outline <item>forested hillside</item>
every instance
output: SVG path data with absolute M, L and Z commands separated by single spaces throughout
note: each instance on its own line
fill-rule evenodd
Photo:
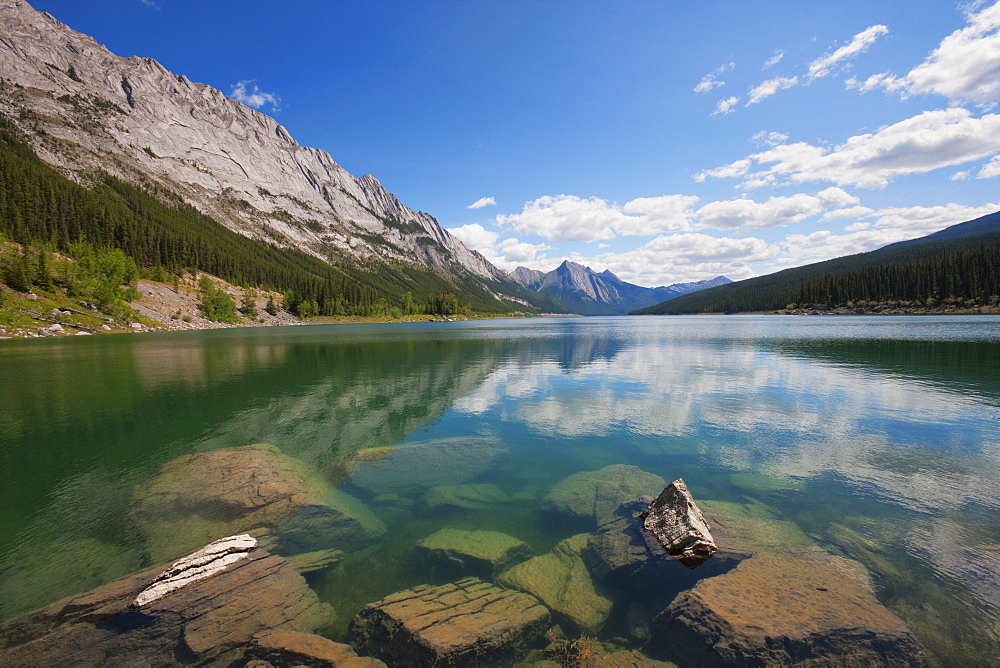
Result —
M 968 307 L 995 305 L 1000 301 L 1000 212 L 954 226 L 923 238 L 895 244 L 873 251 L 786 270 L 683 296 L 633 313 L 640 314 L 729 313 L 803 308 L 872 307 L 891 303 L 924 308 L 946 305 Z
M 105 174 L 94 175 L 94 185 L 88 189 L 63 177 L 42 161 L 19 139 L 12 124 L 0 119 L 0 237 L 23 245 L 43 247 L 70 255 L 81 243 L 93 249 L 120 248 L 147 274 L 175 274 L 192 269 L 208 272 L 233 283 L 283 292 L 286 306 L 293 309 L 301 302 L 315 303 L 319 315 L 371 315 L 381 313 L 390 305 L 412 304 L 415 309 L 432 302 L 454 304 L 444 297 L 451 292 L 464 307 L 487 313 L 509 312 L 511 307 L 495 298 L 488 286 L 474 281 L 453 281 L 442 275 L 415 265 L 333 257 L 330 264 L 298 250 L 244 237 L 226 228 L 154 184 L 145 191 Z M 523 293 L 526 301 L 534 296 L 512 283 L 501 287 L 507 292 Z

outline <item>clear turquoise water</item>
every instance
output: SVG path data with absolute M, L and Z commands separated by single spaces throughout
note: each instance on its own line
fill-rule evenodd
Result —
M 926 646 L 948 665 L 997 662 L 1000 596 L 1000 318 L 990 316 L 912 317 L 699 317 L 501 320 L 480 322 L 268 328 L 0 342 L 0 616 L 6 618 L 149 565 L 130 519 L 132 489 L 179 455 L 266 441 L 317 467 L 329 481 L 367 504 L 388 526 L 391 539 L 346 559 L 342 567 L 309 581 L 338 611 L 337 637 L 361 605 L 427 579 L 408 557 L 414 542 L 444 526 L 493 529 L 517 536 L 542 553 L 578 530 L 537 513 L 541 498 L 564 477 L 614 464 L 631 464 L 670 480 L 683 476 L 696 499 L 766 507 L 773 516 L 794 522 L 820 546 L 863 562 L 878 575 L 880 599 L 909 623 Z M 351 481 L 346 462 L 357 450 L 459 436 L 498 438 L 510 455 L 474 480 L 499 487 L 505 500 L 480 509 L 423 512 L 419 485 L 389 503 Z

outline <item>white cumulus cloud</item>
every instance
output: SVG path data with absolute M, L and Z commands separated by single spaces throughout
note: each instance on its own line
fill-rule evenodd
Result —
M 771 131 L 761 131 L 754 134 L 750 139 L 759 147 L 774 147 L 787 141 L 790 136 L 788 134 Z
M 455 228 L 448 228 L 447 231 L 460 240 L 468 248 L 479 251 L 488 257 L 495 252 L 494 247 L 499 236 L 499 233 L 488 230 L 479 224 L 469 224 Z
M 633 199 L 622 207 L 596 197 L 582 198 L 570 195 L 542 197 L 526 203 L 521 213 L 496 216 L 497 223 L 502 226 L 511 226 L 521 234 L 534 234 L 552 241 L 578 241 L 589 242 L 613 239 L 619 236 L 650 236 L 666 232 L 692 230 L 692 208 L 699 200 L 698 196 L 672 195 Z
M 724 178 L 732 176 L 745 177 L 742 186 L 746 188 L 790 182 L 828 181 L 840 186 L 850 185 L 872 189 L 883 188 L 900 175 L 923 173 L 976 160 L 996 154 L 1000 149 L 1000 115 L 988 114 L 977 118 L 964 108 L 955 107 L 944 110 L 927 111 L 874 132 L 851 137 L 842 144 L 831 148 L 816 146 L 803 142 L 783 144 L 749 156 L 749 160 L 763 169 L 742 174 L 731 173 L 727 166 L 701 172 L 706 177 Z
M 615 229 L 620 235 L 635 236 L 643 236 L 666 232 L 691 230 L 692 208 L 700 199 L 696 196 L 672 195 L 655 197 L 637 198 L 626 203 L 623 208 L 623 212 L 631 215 L 616 224 Z
M 733 108 L 739 102 L 740 98 L 733 96 L 721 100 L 717 103 L 716 108 L 712 115 L 724 115 L 732 112 Z
M 477 200 L 466 208 L 470 209 L 478 209 L 483 208 L 487 206 L 495 206 L 496 202 L 494 197 L 490 196 L 491 197 L 484 197 Z
M 921 237 L 953 225 L 1000 210 L 1000 202 L 973 207 L 952 203 L 937 206 L 891 207 L 874 210 L 858 207 L 858 217 L 865 219 L 846 227 L 843 235 L 827 230 L 818 231 L 807 235 L 789 234 L 780 244 L 781 254 L 770 268 L 776 270 L 874 250 L 889 244 Z
M 522 234 L 534 234 L 553 241 L 577 241 L 590 242 L 615 238 L 613 227 L 626 216 L 606 201 L 597 197 L 583 198 L 564 194 L 555 196 L 544 196 L 526 203 L 520 213 L 508 215 L 497 215 L 496 220 L 500 226 L 510 226 Z
M 708 177 L 715 178 L 733 178 L 745 176 L 753 163 L 751 159 L 741 159 L 729 164 L 712 169 L 702 171 L 695 175 L 694 180 L 700 183 L 705 181 Z
M 865 92 L 878 88 L 908 96 L 919 94 L 937 94 L 946 97 L 952 104 L 973 103 L 988 108 L 1000 101 L 1000 1 L 981 10 L 967 15 L 967 25 L 945 37 L 928 57 L 904 76 L 898 77 L 889 72 L 872 75 L 863 81 L 852 78 L 846 82 L 848 88 Z M 976 3 L 973 7 L 978 8 L 982 4 Z
M 763 66 L 763 69 L 768 69 L 776 65 L 782 61 L 785 55 L 784 51 L 776 51 L 774 55 L 766 61 Z
M 708 92 L 718 87 L 725 85 L 725 82 L 718 79 L 718 77 L 735 67 L 735 62 L 730 62 L 721 66 L 712 72 L 703 76 L 700 81 L 693 90 L 699 94 Z
M 858 203 L 857 198 L 838 188 L 831 187 L 814 195 L 801 193 L 789 196 L 771 197 L 762 203 L 747 198 L 710 202 L 695 212 L 700 227 L 720 230 L 769 228 L 794 223 L 823 212 L 827 209 Z
M 1000 153 L 991 159 L 978 173 L 975 177 L 979 179 L 992 178 L 1000 175 Z M 957 174 L 952 178 L 956 181 Z
M 281 102 L 281 98 L 275 94 L 262 91 L 254 82 L 254 80 L 242 80 L 231 87 L 229 96 L 234 99 L 253 108 L 258 109 L 263 106 L 268 104 L 272 111 L 280 111 Z
M 716 237 L 701 233 L 684 233 L 660 236 L 633 250 L 619 253 L 608 253 L 589 258 L 579 258 L 574 261 L 596 268 L 609 269 L 622 280 L 645 286 L 669 285 L 673 283 L 713 278 L 722 274 L 734 280 L 754 276 L 751 264 L 768 260 L 777 255 L 779 249 L 760 239 L 750 237 L 737 239 L 725 237 Z
M 837 49 L 832 53 L 823 56 L 811 62 L 808 67 L 808 77 L 812 79 L 828 76 L 836 65 L 865 51 L 871 46 L 879 36 L 887 34 L 889 30 L 885 25 L 873 25 L 854 36 L 849 43 Z
M 552 269 L 558 261 L 548 259 L 545 252 L 553 248 L 545 244 L 534 244 L 522 241 L 517 238 L 508 238 L 499 242 L 497 255 L 490 257 L 490 261 L 496 266 L 506 271 L 510 271 L 520 266 L 547 271 Z
M 752 89 L 748 94 L 749 98 L 746 104 L 748 106 L 755 104 L 773 95 L 781 90 L 793 87 L 798 84 L 798 77 L 795 76 L 791 77 L 777 77 L 764 81 Z

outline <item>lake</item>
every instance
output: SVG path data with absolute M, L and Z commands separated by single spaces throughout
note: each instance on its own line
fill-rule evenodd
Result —
M 592 517 L 553 512 L 552 493 L 570 475 L 627 464 L 668 482 L 681 477 L 705 510 L 776 521 L 802 540 L 863 563 L 874 573 L 879 600 L 908 623 L 925 647 L 947 665 L 997 664 L 1000 615 L 1000 316 L 886 317 L 680 316 L 676 317 L 564 318 L 409 324 L 308 326 L 2 341 L 0 349 L 0 620 L 170 559 L 170 541 L 156 543 L 136 506 L 163 465 L 187 455 L 266 442 L 307 465 L 339 492 L 355 499 L 387 530 L 369 544 L 346 552 L 337 568 L 311 573 L 307 581 L 338 613 L 328 635 L 343 641 L 349 619 L 369 601 L 444 576 L 413 557 L 415 544 L 443 528 L 502 531 L 544 555 L 563 539 L 594 528 Z M 641 636 L 616 606 L 601 637 L 638 643 Z M 398 456 L 412 475 L 389 475 Z

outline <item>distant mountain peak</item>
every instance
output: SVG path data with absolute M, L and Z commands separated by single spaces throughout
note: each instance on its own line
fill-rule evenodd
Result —
M 584 315 L 621 315 L 633 310 L 659 303 L 690 292 L 731 282 L 728 278 L 720 276 L 713 279 L 653 288 L 648 288 L 622 281 L 609 268 L 599 273 L 586 266 L 565 259 L 559 266 L 548 272 L 518 267 L 509 274 L 512 279 L 526 288 L 555 296 L 573 310 Z

